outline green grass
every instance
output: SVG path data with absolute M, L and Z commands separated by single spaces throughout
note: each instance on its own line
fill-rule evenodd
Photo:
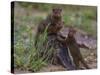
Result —
M 93 24 L 93 21 L 96 22 L 96 19 L 94 20 L 94 18 L 96 17 L 96 14 L 93 14 L 93 11 L 91 11 L 92 13 L 90 14 L 88 13 L 88 10 L 86 14 L 86 11 L 83 12 L 80 12 L 81 13 L 77 12 L 78 13 L 68 12 L 67 14 L 66 11 L 65 12 L 63 16 L 63 19 L 65 24 L 64 24 L 65 26 L 73 26 L 83 30 L 83 31 L 87 32 L 87 33 L 95 36 L 96 35 L 96 26 L 95 23 Z M 94 25 L 94 28 L 93 28 Z M 90 11 L 89 11 L 90 12 Z M 79 13 L 79 14 L 78 14 Z M 77 16 L 78 15 L 78 16 Z
M 47 46 L 44 46 L 45 41 L 46 43 L 47 38 L 47 34 L 46 29 L 43 34 L 40 35 L 37 42 L 37 46 L 36 46 L 37 48 L 34 47 L 34 44 L 35 38 L 32 32 L 32 29 L 30 28 L 26 25 L 21 25 L 21 27 L 17 30 L 16 30 L 15 34 L 14 38 L 15 36 L 14 47 L 14 61 L 15 65 L 14 63 L 15 68 L 23 70 L 28 70 L 35 71 L 35 72 L 40 70 L 43 66 L 47 65 L 47 62 L 50 60 L 48 60 L 52 53 L 53 52 L 52 49 L 47 48 Z M 43 53 L 42 55 L 41 57 L 41 53 Z
M 45 62 L 42 61 L 42 58 L 39 58 L 39 49 L 35 49 L 34 44 L 34 38 L 31 32 L 33 32 L 31 30 L 27 31 L 26 29 L 25 31 L 27 32 L 24 32 L 24 29 L 23 27 L 20 34 L 17 35 L 21 36 L 23 37 L 17 38 L 18 37 L 16 34 L 16 38 L 15 38 L 17 42 L 14 44 L 14 48 L 15 52 L 14 50 L 14 55 L 15 65 L 14 63 L 15 67 L 15 68 L 19 68 L 24 70 L 29 69 L 31 69 L 35 71 L 39 70 L 42 66 L 43 65 L 45 65 Z M 38 43 L 39 47 L 42 46 L 43 42 L 43 40 L 39 40 Z M 28 35 L 25 36 L 21 35 L 21 33 L 26 33 Z

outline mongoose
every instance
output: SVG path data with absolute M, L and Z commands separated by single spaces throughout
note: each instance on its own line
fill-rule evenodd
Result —
M 38 31 L 37 29 L 38 33 L 42 33 L 45 29 L 48 25 L 48 31 L 47 29 L 48 33 L 52 32 L 50 33 L 55 33 L 59 31 L 62 27 L 63 26 L 62 15 L 61 16 L 62 9 L 58 8 L 54 8 L 53 10 L 52 8 L 52 11 L 50 15 L 48 15 L 46 19 L 41 22 L 40 23 L 38 27 Z
M 89 67 L 84 60 L 82 56 L 78 45 L 76 41 L 74 36 L 76 32 L 73 28 L 70 28 L 69 31 L 68 36 L 66 40 L 67 47 L 68 47 L 70 52 L 73 59 L 73 61 L 77 69 L 80 69 L 79 64 L 80 61 L 86 69 L 91 69 Z
M 62 9 L 58 8 L 54 8 L 53 10 L 52 8 L 52 11 L 50 15 L 48 15 L 46 19 L 40 22 L 40 24 L 38 26 L 36 35 L 35 39 L 36 37 L 35 43 L 35 47 L 39 36 L 39 35 L 43 33 L 47 26 L 47 34 L 53 34 L 51 33 L 57 34 L 59 31 L 63 26 L 62 15 L 61 16 Z

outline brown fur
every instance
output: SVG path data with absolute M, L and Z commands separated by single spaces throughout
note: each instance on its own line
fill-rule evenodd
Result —
M 37 29 L 36 38 L 35 45 L 36 45 L 39 35 L 43 33 L 47 26 L 48 26 L 47 31 L 48 34 L 54 33 L 58 33 L 59 31 L 63 26 L 62 15 L 61 16 L 62 9 L 58 8 L 54 8 L 53 10 L 52 8 L 52 11 L 50 15 L 48 15 L 46 19 L 40 22 L 40 24 L 39 24 Z
M 68 38 L 66 40 L 67 44 L 67 48 L 68 47 L 70 52 L 73 59 L 73 61 L 77 69 L 80 69 L 79 65 L 80 67 L 79 62 L 81 62 L 87 70 L 88 68 L 89 70 L 89 67 L 84 60 L 81 54 L 78 44 L 77 44 L 75 39 L 74 36 L 74 35 L 76 31 L 72 28 L 69 29 Z

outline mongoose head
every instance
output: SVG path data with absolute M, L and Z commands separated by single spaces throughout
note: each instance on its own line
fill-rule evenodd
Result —
M 74 36 L 76 32 L 76 30 L 75 29 L 71 27 L 70 29 L 69 27 L 69 31 L 68 36 L 70 38 L 74 37 Z
M 62 9 L 60 8 L 53 8 L 52 11 L 53 14 L 52 15 L 53 17 L 59 19 L 57 18 L 61 18 Z

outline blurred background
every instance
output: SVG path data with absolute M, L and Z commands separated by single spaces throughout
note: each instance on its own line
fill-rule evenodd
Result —
M 41 20 L 45 19 L 50 12 L 51 12 L 52 8 L 56 7 L 61 8 L 63 9 L 62 17 L 65 23 L 65 26 L 69 26 L 72 25 L 78 28 L 95 37 L 97 37 L 97 7 L 95 6 L 86 6 L 72 5 L 56 4 L 39 3 L 20 2 L 13 2 L 15 3 L 14 8 L 14 51 L 14 64 L 15 70 L 22 70 L 26 72 L 30 69 L 34 69 L 35 72 L 37 72 L 42 68 L 40 67 L 44 66 L 48 64 L 45 62 L 41 61 L 41 59 L 38 59 L 34 56 L 36 51 L 34 48 L 34 37 L 36 33 L 36 30 L 37 26 Z M 95 59 L 95 65 L 94 63 L 93 68 L 96 68 L 96 57 L 92 57 L 92 59 Z M 86 52 L 88 50 L 86 50 L 84 56 L 84 57 L 88 55 L 89 52 Z

